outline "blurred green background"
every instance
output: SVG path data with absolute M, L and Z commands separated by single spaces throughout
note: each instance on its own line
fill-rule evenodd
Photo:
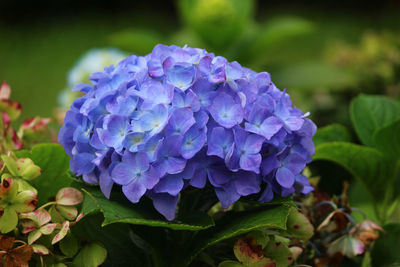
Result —
M 41 1 L 37 2 L 5 0 L 0 2 L 0 80 L 7 80 L 13 89 L 13 98 L 22 102 L 24 118 L 36 115 L 51 116 L 57 104 L 57 94 L 67 86 L 67 73 L 84 53 L 92 48 L 117 48 L 125 52 L 143 55 L 150 52 L 155 44 L 160 43 L 203 47 L 216 54 L 225 56 L 230 60 L 237 60 L 243 65 L 259 71 L 268 71 L 279 88 L 286 88 L 292 96 L 294 104 L 305 111 L 311 111 L 311 117 L 320 126 L 334 122 L 349 123 L 347 110 L 350 99 L 361 92 L 399 96 L 400 36 L 399 1 L 326 1 L 322 2 L 227 0 L 138 1 Z

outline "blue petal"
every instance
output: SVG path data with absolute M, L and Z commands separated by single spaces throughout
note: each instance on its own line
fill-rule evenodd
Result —
M 215 188 L 215 192 L 218 198 L 221 203 L 222 208 L 226 209 L 228 208 L 234 203 L 238 200 L 240 199 L 240 195 L 236 192 L 236 189 L 232 182 L 226 185 L 227 186 Z
M 188 159 L 192 158 L 204 145 L 207 139 L 206 131 L 205 127 L 204 129 L 198 129 L 195 124 L 185 135 L 182 143 L 181 152 L 183 158 Z
M 182 189 L 184 184 L 182 176 L 178 174 L 174 174 L 176 175 L 167 175 L 160 180 L 158 184 L 154 187 L 154 191 L 158 193 L 168 193 L 173 196 L 175 196 L 179 194 Z
M 162 194 L 157 194 L 153 196 L 153 205 L 157 211 L 161 213 L 167 220 L 172 221 L 175 217 L 176 209 L 178 201 L 179 196 L 172 196 L 168 194 L 164 193 Z
M 140 183 L 134 181 L 130 183 L 130 184 L 122 186 L 122 190 L 125 196 L 133 203 L 138 203 L 143 195 L 145 194 L 146 190 L 145 186 Z
M 290 188 L 293 186 L 295 179 L 295 177 L 293 173 L 288 169 L 284 167 L 282 167 L 278 169 L 276 173 L 276 179 L 279 184 L 283 187 L 286 188 Z

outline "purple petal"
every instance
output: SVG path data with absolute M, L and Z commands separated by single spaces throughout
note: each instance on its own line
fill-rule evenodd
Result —
M 183 187 L 184 183 L 181 175 L 177 174 L 178 175 L 167 175 L 161 179 L 160 180 L 158 184 L 154 187 L 154 191 L 158 193 L 168 193 L 173 196 L 175 196 L 179 194 Z
M 139 179 L 140 182 L 148 189 L 152 189 L 159 181 L 159 173 L 152 167 L 150 167 Z
M 208 108 L 213 118 L 217 122 L 222 126 L 226 128 L 231 128 L 236 125 L 241 123 L 243 119 L 244 113 L 242 108 L 240 104 L 236 104 L 232 97 L 225 93 L 220 93 L 214 100 L 211 106 Z
M 166 69 L 165 74 L 166 72 L 167 82 L 184 91 L 191 86 L 194 80 L 195 74 L 195 69 L 193 65 L 188 63 L 178 63 Z
M 243 147 L 247 154 L 255 154 L 260 152 L 262 145 L 265 139 L 261 136 L 255 134 L 251 134 L 247 136 L 245 143 Z
M 290 188 L 293 186 L 295 179 L 295 177 L 293 173 L 288 169 L 284 167 L 282 167 L 278 169 L 276 173 L 276 179 L 279 184 L 283 187 L 286 188 Z
M 110 197 L 110 194 L 114 183 L 111 177 L 108 172 L 109 171 L 104 171 L 100 174 L 99 178 L 99 182 L 100 188 L 105 197 L 108 198 Z
M 169 135 L 177 134 L 182 135 L 186 133 L 193 124 L 195 124 L 195 120 L 193 116 L 193 112 L 191 109 L 187 108 L 181 108 L 174 110 L 174 111 L 169 120 L 169 122 L 165 129 L 166 133 Z
M 223 128 L 224 127 L 216 127 L 212 129 L 212 130 L 209 137 L 207 155 L 214 155 L 224 159 L 228 151 L 231 147 L 233 143 L 233 134 L 231 130 Z
M 281 165 L 277 158 L 275 154 L 271 154 L 271 155 L 263 159 L 261 165 L 262 175 L 265 176 L 269 174 L 275 169 L 281 166 Z
M 227 186 L 215 188 L 215 192 L 218 198 L 221 203 L 222 208 L 226 209 L 228 208 L 234 203 L 238 200 L 240 199 L 240 195 L 236 192 L 236 189 L 232 182 L 226 185 Z
M 164 193 L 165 194 L 155 194 L 153 197 L 153 205 L 157 211 L 161 213 L 166 219 L 170 221 L 174 219 L 175 217 L 176 209 L 178 201 L 179 196 L 172 196 L 168 194 Z
M 234 183 L 236 190 L 236 192 L 242 196 L 246 196 L 252 194 L 258 193 L 260 190 L 260 184 L 261 180 L 257 177 L 257 175 L 251 172 L 246 172 L 240 171 L 235 175 L 236 179 L 235 178 L 233 183 Z
M 88 174 L 94 170 L 95 166 L 92 162 L 94 159 L 94 155 L 89 153 L 81 153 L 72 157 L 70 161 L 70 165 L 71 171 L 77 175 L 77 176 L 81 176 L 83 174 Z
M 192 158 L 204 145 L 207 139 L 206 130 L 207 129 L 198 129 L 195 124 L 185 135 L 182 143 L 181 152 L 183 158 L 188 159 Z
M 258 174 L 260 172 L 260 168 L 261 160 L 262 159 L 260 154 L 254 154 L 250 155 L 247 154 L 240 156 L 240 167 L 244 170 L 250 171 L 254 172 Z
M 130 184 L 122 186 L 122 190 L 125 196 L 133 203 L 138 203 L 143 195 L 145 194 L 146 190 L 145 186 L 140 183 L 134 181 L 130 183 Z
M 232 173 L 225 169 L 221 168 L 209 168 L 208 171 L 208 177 L 211 184 L 216 187 L 220 187 L 225 184 L 229 182 L 232 178 Z
M 122 185 L 126 185 L 130 183 L 136 178 L 136 174 L 135 174 L 133 169 L 131 165 L 126 163 L 118 163 L 114 168 L 112 172 L 112 179 L 118 184 Z
M 293 173 L 295 174 L 299 174 L 305 167 L 306 163 L 304 159 L 300 154 L 296 153 L 292 153 L 286 158 L 285 159 L 283 165 Z
M 272 188 L 272 187 L 268 182 L 267 185 L 265 189 L 259 199 L 260 202 L 264 203 L 269 202 L 273 199 L 274 195 Z
M 204 188 L 204 187 L 206 183 L 207 176 L 207 172 L 206 169 L 202 168 L 200 168 L 196 170 L 195 171 L 192 178 L 189 183 L 194 187 L 199 188 Z

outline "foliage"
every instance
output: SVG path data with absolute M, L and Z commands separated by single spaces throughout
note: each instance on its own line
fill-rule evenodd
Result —
M 78 206 L 83 200 L 83 194 L 76 189 L 68 186 L 72 183 L 65 174 L 68 167 L 68 158 L 59 145 L 51 144 L 42 144 L 34 146 L 31 151 L 23 150 L 15 151 L 23 147 L 27 147 L 36 142 L 35 136 L 43 137 L 48 120 L 39 118 L 29 119 L 21 125 L 18 136 L 10 124 L 11 118 L 17 119 L 16 112 L 11 109 L 20 105 L 15 102 L 9 101 L 10 89 L 4 82 L 0 90 L 1 100 L 3 105 L 0 109 L 1 115 L 0 131 L 1 135 L 0 144 L 0 234 L 0 265 L 14 267 L 27 266 L 35 263 L 42 266 L 89 266 L 94 267 L 99 265 L 105 260 L 107 252 L 100 243 L 86 243 L 85 239 L 79 240 L 73 235 L 70 229 L 82 218 L 83 214 L 78 212 Z M 81 265 L 84 257 L 85 263 Z M 9 117 L 9 113 L 15 115 Z
M 323 160 L 335 163 L 343 167 L 357 180 L 368 194 L 368 198 L 367 203 L 374 207 L 375 216 L 382 225 L 388 224 L 396 221 L 396 214 L 400 208 L 399 205 L 400 201 L 398 189 L 400 176 L 400 145 L 399 147 L 400 104 L 395 100 L 381 96 L 361 95 L 352 101 L 350 108 L 350 114 L 355 131 L 362 145 L 351 143 L 347 137 L 342 138 L 349 135 L 345 134 L 344 127 L 340 127 L 341 134 L 338 134 L 338 126 L 329 126 L 321 129 L 314 138 L 317 144 L 316 149 L 315 160 Z M 378 251 L 382 251 L 385 245 L 384 241 L 380 241 L 375 244 L 372 255 L 377 255 Z M 337 247 L 343 247 L 348 240 L 343 240 L 337 243 Z M 394 256 L 386 258 L 387 262 L 394 263 L 396 258 Z M 373 257 L 373 262 L 377 263 L 378 259 Z M 390 226 L 395 228 L 397 224 Z M 390 242 L 398 242 L 394 240 Z

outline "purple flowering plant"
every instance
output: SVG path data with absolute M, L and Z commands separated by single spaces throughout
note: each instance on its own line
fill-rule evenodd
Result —
M 197 48 L 157 45 L 150 54 L 143 57 L 133 55 L 90 76 L 91 84 L 78 84 L 72 89 L 85 94 L 74 101 L 67 113 L 58 138 L 70 158 L 70 170 L 77 176 L 82 176 L 83 181 L 89 184 L 98 184 L 105 197 L 109 198 L 113 187 L 122 187 L 122 192 L 131 203 L 139 203 L 146 196 L 152 199 L 155 209 L 168 220 L 174 220 L 181 192 L 190 187 L 198 188 L 211 187 L 223 208 L 227 209 L 242 197 L 253 195 L 261 203 L 269 202 L 276 196 L 287 197 L 293 194 L 307 194 L 313 190 L 302 172 L 314 152 L 312 138 L 316 131 L 316 126 L 303 112 L 293 106 L 287 93 L 278 89 L 266 72 L 258 73 L 242 66 L 237 62 L 229 62 L 224 58 Z

